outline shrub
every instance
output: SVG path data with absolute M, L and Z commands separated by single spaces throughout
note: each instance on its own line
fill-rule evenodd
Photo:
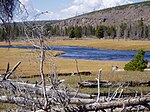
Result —
M 128 71 L 142 71 L 146 68 L 147 68 L 148 61 L 146 60 L 144 60 L 144 56 L 145 52 L 142 50 L 141 50 L 137 53 L 139 54 L 136 54 L 132 60 L 130 62 L 125 65 L 124 69 Z

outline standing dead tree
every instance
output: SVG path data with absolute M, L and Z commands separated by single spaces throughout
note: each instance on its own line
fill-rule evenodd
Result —
M 97 78 L 98 84 L 98 94 L 97 96 L 93 95 L 78 93 L 72 92 L 59 81 L 58 78 L 56 71 L 55 63 L 52 58 L 46 55 L 45 51 L 47 48 L 45 44 L 45 42 L 47 34 L 46 34 L 44 29 L 45 23 L 41 24 L 37 24 L 36 21 L 34 25 L 27 22 L 23 22 L 25 26 L 25 30 L 26 36 L 29 42 L 39 50 L 40 48 L 40 53 L 41 54 L 37 53 L 38 57 L 40 57 L 40 68 L 39 66 L 42 84 L 41 86 L 39 83 L 30 84 L 32 83 L 27 83 L 23 81 L 22 82 L 10 79 L 15 70 L 18 68 L 21 63 L 22 62 L 18 62 L 10 71 L 9 63 L 7 68 L 0 81 L 0 88 L 3 92 L 0 97 L 0 102 L 7 103 L 12 103 L 17 105 L 23 109 L 22 111 L 26 110 L 27 111 L 39 111 L 39 110 L 47 112 L 67 112 L 65 111 L 74 112 L 78 112 L 97 111 L 101 110 L 105 112 L 108 109 L 122 108 L 122 106 L 124 110 L 124 105 L 126 106 L 125 107 L 141 105 L 145 107 L 146 109 L 150 110 L 149 101 L 150 103 L 150 97 L 149 95 L 141 97 L 121 99 L 122 98 L 116 99 L 116 94 L 118 90 L 118 88 L 113 95 L 107 98 L 102 99 L 100 95 L 100 80 L 101 70 L 99 71 L 98 80 Z M 13 12 L 18 5 L 14 5 L 17 3 L 21 3 L 17 0 L 2 0 L 0 1 L 1 11 L 1 21 L 4 23 L 9 22 L 13 17 Z M 51 75 L 50 73 L 48 77 L 45 77 L 44 68 L 44 61 L 47 56 L 50 60 L 52 64 L 52 73 Z M 37 15 L 36 14 L 34 21 L 35 21 L 37 17 L 44 13 L 43 12 Z M 77 106 L 72 106 L 69 104 L 74 104 Z M 6 4 L 9 3 L 11 4 Z M 76 64 L 77 66 L 77 61 Z M 78 67 L 77 70 L 78 72 Z

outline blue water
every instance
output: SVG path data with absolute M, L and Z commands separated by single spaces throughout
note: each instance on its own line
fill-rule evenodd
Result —
M 58 57 L 66 58 L 77 59 L 94 60 L 112 60 L 123 61 L 127 61 L 131 60 L 134 56 L 134 55 L 138 53 L 138 51 L 121 50 L 109 50 L 99 49 L 83 47 L 69 46 L 50 46 L 45 49 L 50 50 L 64 51 L 66 53 L 59 56 Z M 36 49 L 36 47 L 30 46 L 0 46 L 0 48 L 14 48 L 31 49 Z M 146 52 L 145 55 L 145 60 L 146 58 L 149 62 L 150 60 L 150 52 Z

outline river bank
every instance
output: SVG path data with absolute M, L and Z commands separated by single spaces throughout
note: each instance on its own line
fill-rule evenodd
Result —
M 83 39 L 79 40 L 63 39 L 50 39 L 45 42 L 45 44 L 48 46 L 81 46 L 93 48 L 97 48 L 113 50 L 138 50 L 143 49 L 145 51 L 150 51 L 150 41 L 134 40 L 120 40 L 104 39 Z M 31 43 L 27 42 L 13 42 L 10 44 L 15 45 L 31 45 Z M 5 42 L 0 42 L 0 45 L 9 45 Z

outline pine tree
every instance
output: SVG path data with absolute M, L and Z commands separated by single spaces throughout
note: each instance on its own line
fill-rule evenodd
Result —
M 104 33 L 103 26 L 97 26 L 95 34 L 97 38 L 98 36 L 99 39 L 104 37 Z
M 69 29 L 69 38 L 75 38 L 75 36 L 74 27 L 70 28 Z
M 109 34 L 112 38 L 113 40 L 116 36 L 116 31 L 115 26 L 111 26 L 110 29 L 110 34 Z
M 142 71 L 146 68 L 147 68 L 148 61 L 146 60 L 144 60 L 144 56 L 145 52 L 142 50 L 140 50 L 137 55 L 135 55 L 133 59 L 128 63 L 125 65 L 124 69 L 128 71 Z
M 82 30 L 81 26 L 75 26 L 74 31 L 75 36 L 77 39 L 82 37 Z
M 144 32 L 144 27 L 143 18 L 142 18 L 138 21 L 137 30 L 137 35 L 139 39 L 143 38 Z
M 125 23 L 121 23 L 120 28 L 120 37 L 124 37 L 124 33 L 126 36 L 125 32 L 126 28 L 127 28 L 127 24 Z

